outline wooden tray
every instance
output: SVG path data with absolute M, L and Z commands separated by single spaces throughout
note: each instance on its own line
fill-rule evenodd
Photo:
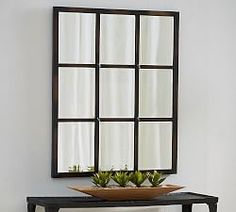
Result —
M 132 187 L 134 186 L 126 187 L 120 187 L 116 186 L 104 188 L 92 186 L 88 187 L 79 186 L 69 186 L 69 188 L 78 191 L 88 194 L 101 199 L 108 200 L 140 200 L 151 199 L 168 193 L 183 188 L 183 186 L 173 185 L 167 184 L 169 185 L 163 185 L 156 187 L 145 186 L 139 187 Z

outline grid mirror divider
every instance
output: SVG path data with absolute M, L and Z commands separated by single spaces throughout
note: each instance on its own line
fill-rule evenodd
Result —
M 53 7 L 53 59 L 52 63 L 53 67 L 52 80 L 52 145 L 51 176 L 55 178 L 60 177 L 75 177 L 90 176 L 95 172 L 58 172 L 58 124 L 61 122 L 91 122 L 95 123 L 94 150 L 94 169 L 96 173 L 99 169 L 99 122 L 134 122 L 134 170 L 139 170 L 138 163 L 138 154 L 139 122 L 165 122 L 167 121 L 172 123 L 172 169 L 158 170 L 166 174 L 173 174 L 177 172 L 177 136 L 178 100 L 178 54 L 179 48 L 178 44 L 179 36 L 179 12 L 170 11 L 130 10 L 101 9 L 65 7 Z M 58 82 L 59 68 L 61 67 L 93 68 L 95 69 L 95 118 L 58 118 L 58 97 L 59 99 L 58 90 Z M 95 64 L 81 64 L 59 63 L 59 41 L 58 37 L 59 33 L 59 12 L 88 13 L 96 14 L 95 35 Z M 115 68 L 119 69 L 126 68 L 132 69 L 135 73 L 135 77 L 134 118 L 103 118 L 99 117 L 99 74 L 101 68 Z M 134 15 L 135 19 L 135 65 L 119 64 L 100 64 L 100 18 L 101 14 L 112 14 L 117 15 L 121 14 L 126 15 Z M 141 15 L 150 16 L 166 16 L 173 17 L 174 21 L 174 34 L 173 57 L 173 65 L 143 65 L 139 63 L 140 53 L 140 19 Z M 167 69 L 172 70 L 173 82 L 173 92 L 172 117 L 168 118 L 139 118 L 139 77 L 140 69 Z M 154 171 L 152 170 L 144 170 L 147 171 Z

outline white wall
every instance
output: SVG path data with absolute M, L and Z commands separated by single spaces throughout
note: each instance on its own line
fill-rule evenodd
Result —
M 51 65 L 52 43 L 52 7 L 61 5 L 74 6 L 147 9 L 168 10 L 177 10 L 181 11 L 180 46 L 180 85 L 179 108 L 179 163 L 178 174 L 170 177 L 169 182 L 186 185 L 186 189 L 204 193 L 206 192 L 220 197 L 219 212 L 236 211 L 234 199 L 236 188 L 235 174 L 236 168 L 234 152 L 236 148 L 236 90 L 236 68 L 236 0 L 230 0 L 114 0 L 83 0 L 77 1 L 67 0 L 0 0 L 0 95 L 1 99 L 0 106 L 0 212 L 25 212 L 25 196 L 64 195 L 79 195 L 65 187 L 74 183 L 89 184 L 88 178 L 72 179 L 50 179 L 51 124 Z M 207 211 L 205 206 L 195 207 L 194 211 Z M 181 211 L 175 208 L 160 211 Z M 117 211 L 121 209 L 111 209 Z M 39 207 L 38 211 L 42 211 Z

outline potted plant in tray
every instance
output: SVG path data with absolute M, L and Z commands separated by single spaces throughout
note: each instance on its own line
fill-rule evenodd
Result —
M 120 171 L 119 172 L 115 172 L 113 176 L 111 177 L 118 185 L 122 187 L 126 187 L 130 180 L 130 174 L 129 176 L 128 172 Z
M 111 172 L 104 172 L 100 171 L 100 172 L 94 174 L 94 176 L 90 179 L 92 179 L 92 183 L 96 185 L 98 187 L 107 187 L 107 186 L 110 181 L 112 174 Z
M 151 183 L 153 187 L 156 187 L 160 185 L 166 178 L 162 176 L 162 174 L 156 171 L 152 172 L 154 173 L 150 173 L 149 171 L 148 175 L 148 179 L 150 183 Z
M 135 171 L 135 172 L 130 174 L 130 180 L 134 185 L 135 183 L 136 187 L 140 187 L 144 182 L 147 178 L 148 177 L 147 173 L 144 172 L 143 174 L 141 171 Z
M 118 171 L 114 172 L 110 171 L 109 172 L 105 171 L 100 171 L 94 174 L 92 178 L 92 182 L 95 186 L 84 187 L 82 186 L 71 186 L 70 188 L 74 190 L 83 192 L 84 193 L 89 194 L 95 197 L 106 200 L 142 200 L 149 199 L 183 188 L 182 186 L 174 185 L 167 185 L 159 186 L 165 179 L 162 174 L 156 171 L 150 173 L 138 171 L 133 172 L 123 171 Z M 111 179 L 119 185 L 113 186 L 109 185 Z M 147 179 L 151 185 L 147 185 L 143 186 L 142 185 Z M 129 182 L 131 182 L 135 185 L 129 185 Z

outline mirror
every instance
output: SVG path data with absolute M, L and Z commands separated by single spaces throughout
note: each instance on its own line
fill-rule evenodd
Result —
M 54 7 L 53 52 L 53 80 L 52 163 L 52 177 L 66 177 L 89 176 L 96 171 L 124 170 L 133 171 L 137 170 L 146 171 L 157 170 L 167 174 L 176 173 L 177 169 L 177 124 L 178 80 L 178 12 L 154 11 L 121 10 L 80 8 Z
M 125 15 L 103 14 L 101 14 L 101 31 L 100 38 L 101 38 L 100 42 L 101 48 L 100 47 L 101 64 L 134 64 L 135 54 L 134 48 L 135 46 L 135 16 Z
M 117 118 L 121 117 L 134 118 L 134 96 L 135 84 L 134 80 L 135 74 L 134 70 L 130 69 L 100 69 L 100 104 L 99 102 L 100 108 L 100 118 Z
M 83 13 L 75 13 L 61 12 L 59 15 L 59 63 L 69 63 L 73 64 L 86 63 L 95 63 L 95 14 Z
M 141 64 L 167 65 L 173 65 L 173 55 L 174 27 L 174 18 L 166 16 L 141 16 L 140 35 L 140 60 Z
M 125 170 L 123 169 L 133 170 L 134 166 L 134 123 L 130 122 L 110 122 L 112 123 L 104 122 L 100 122 L 100 130 L 99 137 L 100 135 L 99 144 L 99 169 L 108 171 L 111 170 Z
M 170 122 L 140 122 L 139 127 L 139 166 L 141 170 L 148 170 L 167 169 L 171 169 L 172 163 L 172 123 Z
M 59 70 L 59 118 L 95 118 L 95 69 L 87 68 L 70 68 L 60 67 Z
M 94 167 L 94 123 L 90 122 L 71 122 L 67 123 L 63 122 L 64 123 L 59 123 L 58 128 L 58 167 L 58 172 L 84 172 L 91 171 L 92 167 Z
M 173 97 L 173 72 L 172 70 L 164 69 L 158 69 L 160 70 L 154 69 L 144 69 L 146 70 L 141 69 L 140 72 L 140 109 L 139 107 L 140 113 L 140 117 L 172 117 Z

